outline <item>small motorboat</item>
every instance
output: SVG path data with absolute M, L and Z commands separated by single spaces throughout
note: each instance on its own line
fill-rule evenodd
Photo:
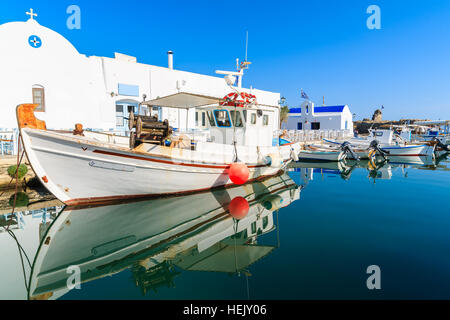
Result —
M 327 161 L 343 161 L 346 157 L 346 152 L 343 150 L 328 150 L 320 148 L 315 147 L 310 145 L 306 145 L 305 150 L 301 150 L 299 154 L 299 160 L 304 160 Z
M 350 149 L 345 149 L 343 148 L 343 144 L 347 143 L 345 142 L 341 144 L 336 143 L 332 143 L 324 141 L 320 144 L 313 144 L 309 145 L 309 148 L 313 148 L 320 149 L 328 151 L 338 151 L 343 149 L 347 154 L 346 158 L 355 160 L 362 159 L 367 159 L 369 158 L 369 154 L 371 150 L 370 148 L 360 147 L 362 146 L 356 147 L 348 145 Z

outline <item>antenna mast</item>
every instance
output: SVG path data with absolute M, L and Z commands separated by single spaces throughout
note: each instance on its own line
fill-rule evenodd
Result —
M 248 45 L 248 31 L 246 31 L 246 42 L 245 57 L 245 62 L 247 62 Z
M 228 79 L 231 80 L 230 75 L 231 76 L 233 76 L 237 77 L 238 84 L 237 86 L 239 89 L 242 88 L 242 78 L 244 74 L 243 70 L 248 69 L 248 66 L 252 63 L 247 61 L 248 55 L 248 31 L 246 31 L 246 35 L 245 56 L 245 60 L 240 63 L 239 64 L 239 59 L 236 59 L 236 67 L 237 71 L 235 72 L 216 70 L 216 74 L 222 74 L 228 76 Z M 230 81 L 226 83 L 230 86 L 232 86 L 231 81 Z
M 238 76 L 238 87 L 241 88 L 242 86 L 242 84 L 243 70 L 248 69 L 248 66 L 252 63 L 247 61 L 248 55 L 248 31 L 246 31 L 246 35 L 245 54 L 245 60 L 242 62 L 241 63 L 238 68 L 238 72 L 240 73 L 240 76 Z

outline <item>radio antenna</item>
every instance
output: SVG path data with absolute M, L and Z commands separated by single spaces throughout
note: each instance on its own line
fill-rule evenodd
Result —
M 248 31 L 246 31 L 246 41 L 245 56 L 245 61 L 247 61 L 248 45 Z

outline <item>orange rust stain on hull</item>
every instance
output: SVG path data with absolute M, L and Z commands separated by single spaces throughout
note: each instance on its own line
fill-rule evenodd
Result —
M 17 107 L 16 112 L 18 123 L 19 128 L 31 128 L 35 129 L 46 130 L 46 125 L 45 121 L 40 120 L 36 118 L 34 114 L 34 110 L 40 105 L 36 104 L 22 104 Z

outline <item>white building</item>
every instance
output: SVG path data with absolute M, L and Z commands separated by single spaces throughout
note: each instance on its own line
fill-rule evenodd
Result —
M 293 130 L 348 130 L 353 131 L 353 125 L 352 114 L 349 109 L 348 105 L 327 106 L 315 106 L 313 102 L 307 100 L 298 108 L 291 108 L 289 114 L 286 129 Z
M 231 91 L 222 78 L 176 70 L 171 62 L 173 58 L 170 51 L 168 68 L 138 63 L 136 58 L 116 53 L 114 58 L 92 56 L 88 57 L 79 53 L 71 43 L 58 33 L 42 26 L 32 16 L 27 22 L 11 22 L 0 25 L 0 85 L 1 91 L 0 114 L 0 129 L 11 129 L 16 127 L 15 109 L 17 105 L 25 103 L 39 103 L 37 118 L 46 121 L 48 129 L 72 129 L 75 123 L 81 123 L 86 128 L 114 131 L 126 131 L 128 113 L 131 108 L 136 108 L 145 95 L 147 100 L 180 92 L 187 92 L 222 98 Z M 196 109 L 189 110 L 189 123 L 186 122 L 186 110 L 153 107 L 152 113 L 157 113 L 160 119 L 168 119 L 171 127 L 183 129 L 196 127 Z M 275 108 L 274 130 L 278 127 L 280 94 L 254 89 L 241 89 L 256 95 L 258 102 Z M 201 126 L 201 115 L 197 115 L 198 125 Z

